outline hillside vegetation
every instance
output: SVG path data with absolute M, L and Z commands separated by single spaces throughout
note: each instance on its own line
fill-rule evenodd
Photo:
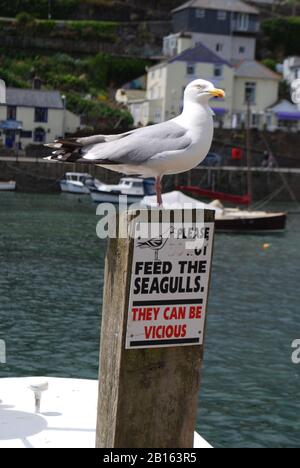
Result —
M 134 20 L 156 20 L 169 19 L 171 10 L 184 2 L 181 0 L 145 0 L 141 1 L 135 0 L 51 0 L 51 14 L 54 19 L 97 19 L 123 21 Z M 0 16 L 14 17 L 19 13 L 23 11 L 31 14 L 37 18 L 48 18 L 49 6 L 48 0 L 0 0 Z
M 132 124 L 132 117 L 128 112 L 118 107 L 110 98 L 110 89 L 114 89 L 126 82 L 144 73 L 149 62 L 145 60 L 119 57 L 100 54 L 84 58 L 73 57 L 64 53 L 49 55 L 39 55 L 24 53 L 15 53 L 0 49 L 0 77 L 5 80 L 8 86 L 30 88 L 34 77 L 40 77 L 44 89 L 58 89 L 67 96 L 67 108 L 78 114 L 85 116 L 85 123 L 94 128 L 109 130 L 113 129 L 117 124 L 127 127 Z
M 262 24 L 262 29 L 263 35 L 261 43 L 262 49 L 262 53 L 266 56 L 272 57 L 279 61 L 288 56 L 296 55 L 300 55 L 300 19 L 299 15 L 294 17 L 281 17 L 265 20 Z

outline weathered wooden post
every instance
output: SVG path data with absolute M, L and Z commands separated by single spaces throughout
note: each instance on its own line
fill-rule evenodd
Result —
M 194 227 L 190 231 L 175 221 L 184 211 L 157 211 L 161 223 L 162 212 L 169 214 L 171 221 L 169 228 L 162 228 L 163 237 L 144 236 L 138 239 L 120 237 L 110 240 L 106 262 L 100 357 L 99 399 L 97 421 L 97 448 L 192 448 L 200 383 L 200 372 L 203 359 L 204 338 L 214 232 L 214 212 L 190 210 Z M 132 230 L 137 229 L 139 211 L 123 213 L 120 224 L 125 227 L 127 218 Z M 195 237 L 202 244 L 190 245 Z M 202 223 L 197 221 L 198 215 L 202 216 Z M 150 218 L 150 211 L 145 210 L 146 214 Z

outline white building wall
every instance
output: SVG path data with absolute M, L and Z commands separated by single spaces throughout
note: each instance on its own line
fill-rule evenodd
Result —
M 295 79 L 299 79 L 300 77 L 300 67 L 294 68 L 293 66 L 295 62 L 295 59 L 298 58 L 299 60 L 299 57 L 290 57 L 286 59 L 285 58 L 283 65 L 283 72 L 284 78 L 287 82 L 291 84 Z
M 268 108 L 275 104 L 278 99 L 279 80 L 265 79 L 243 78 L 235 77 L 235 84 L 234 101 L 233 106 L 234 110 L 242 111 L 247 112 L 247 104 L 245 101 L 245 87 L 247 82 L 256 83 L 256 100 L 255 104 L 251 105 L 254 111 L 259 112 L 265 111 Z
M 270 107 L 275 104 L 278 99 L 279 85 L 279 80 L 266 79 L 244 78 L 235 77 L 234 84 L 233 114 L 237 114 L 239 122 L 246 122 L 247 108 L 247 104 L 245 100 L 245 91 L 246 83 L 250 82 L 252 83 L 256 83 L 256 98 L 255 103 L 251 104 L 251 112 L 258 120 L 258 126 L 261 127 L 267 123 L 266 110 Z
M 233 60 L 254 60 L 256 55 L 256 40 L 252 38 L 234 36 L 232 39 L 232 50 L 231 54 Z M 242 48 L 245 50 L 241 51 L 241 49 Z
M 40 128 L 44 129 L 45 133 L 46 143 L 49 143 L 62 136 L 64 132 L 71 133 L 75 132 L 80 126 L 80 117 L 69 111 L 65 111 L 62 109 L 48 109 L 48 122 L 35 122 L 35 108 L 29 107 L 22 107 L 18 106 L 17 111 L 16 120 L 22 122 L 22 130 L 25 131 L 32 132 L 32 138 L 19 138 L 23 148 L 30 144 L 35 143 L 34 138 L 34 133 L 35 129 Z M 7 108 L 5 105 L 0 107 L 0 120 L 7 120 Z M 2 130 L 2 138 L 3 143 L 5 138 Z
M 68 133 L 73 133 L 75 132 L 80 128 L 81 124 L 81 120 L 79 116 L 68 110 L 66 110 L 65 117 L 65 132 Z
M 227 61 L 236 60 L 255 60 L 256 44 L 256 39 L 247 37 L 239 36 L 217 35 L 213 34 L 195 33 L 189 33 L 190 38 L 182 37 L 177 34 L 172 35 L 167 37 L 165 42 L 164 51 L 167 55 L 176 55 L 191 47 L 193 47 L 200 42 L 203 44 L 213 52 L 217 54 Z
M 5 105 L 0 105 L 0 121 L 2 120 L 6 120 L 6 115 L 7 111 L 5 110 L 7 109 Z
M 165 101 L 167 82 L 167 63 L 158 67 L 154 67 L 149 70 L 147 80 L 147 98 L 149 102 L 149 108 L 148 123 L 158 123 L 164 120 L 165 108 Z

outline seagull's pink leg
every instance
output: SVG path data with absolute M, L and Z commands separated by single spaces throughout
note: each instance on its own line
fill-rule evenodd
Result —
M 156 179 L 156 189 L 157 199 L 157 203 L 159 207 L 162 206 L 163 202 L 162 197 L 161 177 L 159 175 Z

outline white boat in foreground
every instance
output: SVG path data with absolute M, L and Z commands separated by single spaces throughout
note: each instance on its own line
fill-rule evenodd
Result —
M 96 203 L 108 203 L 119 204 L 119 197 L 122 195 L 127 195 L 127 204 L 139 203 L 146 196 L 150 196 L 155 194 L 155 179 L 147 179 L 126 177 L 121 179 L 118 185 L 114 185 L 102 184 L 97 187 L 92 187 L 90 190 L 92 200 Z
M 1 378 L 0 383 L 0 448 L 95 448 L 98 389 L 98 380 L 81 380 L 54 378 Z M 34 392 L 29 388 L 39 386 L 49 389 L 42 393 L 40 413 L 36 415 Z M 194 442 L 194 448 L 212 448 L 199 434 L 195 433 Z
M 287 214 L 283 212 L 271 213 L 273 212 L 260 211 L 242 210 L 238 208 L 225 208 L 220 201 L 216 200 L 210 203 L 204 203 L 188 196 L 178 191 L 167 193 L 162 195 L 164 209 L 189 209 L 194 208 L 215 210 L 215 224 L 217 232 L 246 233 L 270 233 L 283 232 L 286 226 Z M 140 204 L 147 207 L 157 207 L 156 197 L 145 197 Z
M 14 181 L 0 181 L 0 191 L 15 191 L 16 187 L 16 182 Z
M 90 188 L 100 186 L 101 182 L 94 178 L 90 174 L 86 173 L 70 172 L 66 173 L 64 178 L 60 180 L 61 191 L 67 193 L 86 195 L 90 194 Z

